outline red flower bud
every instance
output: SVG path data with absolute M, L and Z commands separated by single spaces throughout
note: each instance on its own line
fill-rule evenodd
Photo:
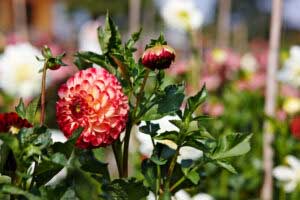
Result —
M 290 124 L 290 129 L 292 133 L 292 134 L 295 138 L 300 139 L 300 116 L 293 118 Z
M 142 60 L 142 64 L 148 68 L 153 69 L 151 70 L 160 69 L 164 69 L 169 68 L 171 64 L 175 59 L 175 53 L 174 49 L 167 45 L 156 45 L 156 46 L 149 48 L 143 53 Z
M 23 118 L 19 117 L 17 113 L 13 112 L 9 113 L 1 113 L 0 116 L 0 132 L 10 132 L 14 134 L 17 134 L 21 128 L 28 128 L 33 126 L 25 119 L 21 119 Z

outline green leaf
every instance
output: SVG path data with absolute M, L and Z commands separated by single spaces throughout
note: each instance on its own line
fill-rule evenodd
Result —
M 73 186 L 77 196 L 80 199 L 98 200 L 102 192 L 101 189 L 101 183 L 92 177 L 90 174 L 79 169 L 73 169 L 69 171 L 68 176 L 68 182 L 72 183 Z
M 125 45 L 127 49 L 131 49 L 132 51 L 132 52 L 136 50 L 137 49 L 133 48 L 134 44 L 137 42 L 140 37 L 142 31 L 142 27 L 139 31 L 132 34 L 130 39 L 127 41 L 126 45 Z
M 83 129 L 84 128 L 80 127 L 78 128 L 77 128 L 69 139 L 64 143 L 59 142 L 55 142 L 52 146 L 53 153 L 54 152 L 58 152 L 63 154 L 67 157 L 65 158 L 69 158 L 72 152 L 75 147 L 75 144 L 81 133 L 82 133 Z
M 183 85 L 168 85 L 164 90 L 165 94 L 162 96 L 160 98 L 158 102 L 158 110 L 157 108 L 158 113 L 162 114 L 166 114 L 170 113 L 175 112 L 180 109 L 180 105 L 181 106 L 185 95 L 184 94 L 184 89 Z
M 39 146 L 40 149 L 44 149 L 52 144 L 52 141 L 51 134 L 50 130 L 45 127 L 38 127 L 40 128 L 35 128 L 34 132 L 38 135 L 36 139 L 32 142 L 34 145 Z
M 192 170 L 186 174 L 186 176 L 192 183 L 196 185 L 197 184 L 199 183 L 200 179 L 199 173 L 197 171 L 193 170 Z
M 142 117 L 142 120 L 147 121 L 149 121 L 159 119 L 167 115 L 171 115 L 176 113 L 180 108 L 184 99 L 184 88 L 183 84 L 180 84 L 176 85 L 168 85 L 163 91 L 159 91 L 155 92 L 157 93 L 155 98 L 152 103 L 152 105 L 148 110 Z
M 76 195 L 75 191 L 73 189 L 69 188 L 67 190 L 60 199 L 61 200 L 79 200 L 79 199 Z
M 153 162 L 149 159 L 146 159 L 142 161 L 142 164 L 141 171 L 143 175 L 145 180 L 144 182 L 146 185 L 146 186 L 150 187 L 152 191 L 155 191 L 156 189 L 156 184 L 157 172 L 157 168 L 158 166 Z
M 232 173 L 236 174 L 237 173 L 234 167 L 230 164 L 226 162 L 222 161 L 217 161 L 216 164 L 218 164 L 218 165 Z
M 22 118 L 26 118 L 26 111 L 24 103 L 22 98 L 20 98 L 19 103 L 15 108 L 16 111 L 18 115 Z
M 213 154 L 212 158 L 215 159 L 222 159 L 231 157 L 238 156 L 245 154 L 250 150 L 250 140 L 252 136 L 252 134 L 248 135 L 242 134 L 233 134 L 226 137 L 226 136 L 222 138 L 221 139 L 217 147 L 217 151 Z
M 134 178 L 129 178 L 131 179 L 117 179 L 113 181 L 108 185 L 104 185 L 103 189 L 106 193 L 105 199 L 128 200 L 139 200 L 144 198 L 148 196 L 149 192 L 145 186 L 144 186 L 142 181 L 138 181 Z
M 80 71 L 81 70 L 87 69 L 93 66 L 93 63 L 84 59 L 83 60 L 80 56 L 80 53 L 78 53 L 74 56 L 76 56 L 75 59 L 74 63 Z
M 113 68 L 107 63 L 109 63 L 104 55 L 100 55 L 96 53 L 88 51 L 84 51 L 86 52 L 78 52 L 75 56 L 79 58 L 81 63 L 76 63 L 82 65 L 84 61 L 86 63 L 84 64 L 94 63 L 109 71 L 111 73 L 113 72 Z M 93 67 L 91 66 L 93 65 L 89 66 L 89 67 Z M 86 67 L 87 69 L 87 66 L 85 66 Z
M 170 140 L 175 142 L 176 144 L 178 139 L 179 133 L 175 131 L 167 131 L 165 132 L 164 132 L 160 134 L 155 136 L 154 139 L 159 140 Z
M 193 113 L 198 107 L 198 106 L 204 102 L 207 96 L 207 91 L 205 85 L 202 88 L 196 95 L 189 98 L 188 97 L 187 103 L 184 114 L 184 118 L 188 116 L 189 115 L 193 114 Z
M 99 27 L 98 30 L 98 38 L 103 54 L 105 54 L 111 51 L 111 49 L 116 48 L 120 45 L 121 45 L 121 36 L 118 30 L 118 28 L 113 21 L 109 14 L 107 13 L 104 27 Z
M 26 117 L 25 117 L 29 122 L 33 124 L 34 122 L 35 116 L 38 109 L 40 98 L 41 97 L 37 97 L 33 99 L 29 104 L 26 109 Z
M 146 121 L 146 125 L 140 127 L 139 130 L 140 131 L 143 133 L 151 135 L 151 136 L 155 136 L 157 133 L 157 132 L 160 128 L 159 124 L 155 124 L 150 122 L 151 121 Z
M 5 175 L 1 175 L 0 173 L 0 185 L 3 184 L 10 184 L 11 182 L 11 177 Z
M 5 144 L 12 150 L 15 156 L 17 156 L 20 152 L 20 147 L 18 139 L 13 135 L 10 134 L 0 133 L 0 138 L 4 143 Z
M 41 186 L 45 184 L 51 180 L 59 171 L 63 169 L 64 166 L 58 163 L 54 163 L 54 162 L 50 160 L 51 161 L 42 161 L 37 167 L 35 171 L 35 175 L 36 184 L 37 186 Z
M 51 155 L 50 160 L 54 163 L 64 166 L 67 165 L 67 161 L 68 161 L 64 154 L 60 153 L 53 153 L 55 154 Z
M 41 200 L 41 198 L 30 193 L 19 188 L 15 186 L 9 185 L 2 185 L 4 186 L 0 186 L 0 191 L 3 193 L 11 194 L 14 195 L 23 196 L 27 198 L 29 200 Z
M 103 175 L 101 176 L 108 181 L 110 180 L 110 178 L 108 168 L 108 164 L 106 163 L 104 163 L 96 159 L 92 150 L 79 150 L 81 151 L 76 151 L 76 154 L 78 158 L 81 165 L 81 169 L 87 172 L 95 173 Z

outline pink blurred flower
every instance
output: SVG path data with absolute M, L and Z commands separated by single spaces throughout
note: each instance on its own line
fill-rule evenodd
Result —
M 237 88 L 240 90 L 249 90 L 251 91 L 263 89 L 265 87 L 265 83 L 266 75 L 265 73 L 255 73 L 247 79 L 237 81 L 236 84 Z
M 219 103 L 208 103 L 204 104 L 203 109 L 204 113 L 208 114 L 209 115 L 214 117 L 218 117 L 222 115 L 224 112 L 224 106 L 223 104 L 218 102 Z
M 287 113 L 283 110 L 278 110 L 276 113 L 276 115 L 277 119 L 281 121 L 285 121 L 287 118 Z
M 208 91 L 213 91 L 217 89 L 221 84 L 222 80 L 221 80 L 220 76 L 219 76 L 216 74 L 210 74 L 208 75 L 203 75 L 203 76 L 200 81 L 200 84 L 198 85 L 203 85 L 205 84 Z
M 280 88 L 280 92 L 282 96 L 296 97 L 300 97 L 300 91 L 296 88 L 292 86 L 288 85 L 282 85 Z
M 111 74 L 102 68 L 91 68 L 79 71 L 64 84 L 60 88 L 58 92 L 59 99 L 56 105 L 56 113 L 58 125 L 66 137 L 70 137 L 75 129 L 82 126 L 84 129 L 76 144 L 79 148 L 93 148 L 101 146 L 107 146 L 117 139 L 125 127 L 127 119 L 129 107 L 127 97 L 123 94 L 121 86 L 116 77 Z
M 188 65 L 186 61 L 177 61 L 179 62 L 174 62 L 172 66 L 173 67 L 168 68 L 166 71 L 168 74 L 174 76 L 181 75 L 187 72 L 188 70 L 187 64 Z

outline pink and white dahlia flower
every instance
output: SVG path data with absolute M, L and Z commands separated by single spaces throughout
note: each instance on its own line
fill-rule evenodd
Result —
M 76 145 L 81 148 L 93 148 L 101 146 L 107 146 L 117 139 L 125 127 L 129 110 L 128 99 L 122 92 L 122 88 L 116 77 L 104 69 L 102 68 L 91 68 L 77 72 L 74 76 L 73 76 L 64 84 L 60 88 L 58 92 L 59 99 L 56 105 L 56 113 L 58 125 L 66 137 L 70 137 L 75 129 L 82 126 L 84 129 L 79 138 Z

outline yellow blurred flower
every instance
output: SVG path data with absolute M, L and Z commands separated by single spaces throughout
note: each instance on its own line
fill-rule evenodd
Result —
M 298 98 L 292 97 L 290 97 L 286 99 L 283 104 L 283 109 L 286 113 L 290 114 L 294 114 L 300 111 L 300 99 Z

